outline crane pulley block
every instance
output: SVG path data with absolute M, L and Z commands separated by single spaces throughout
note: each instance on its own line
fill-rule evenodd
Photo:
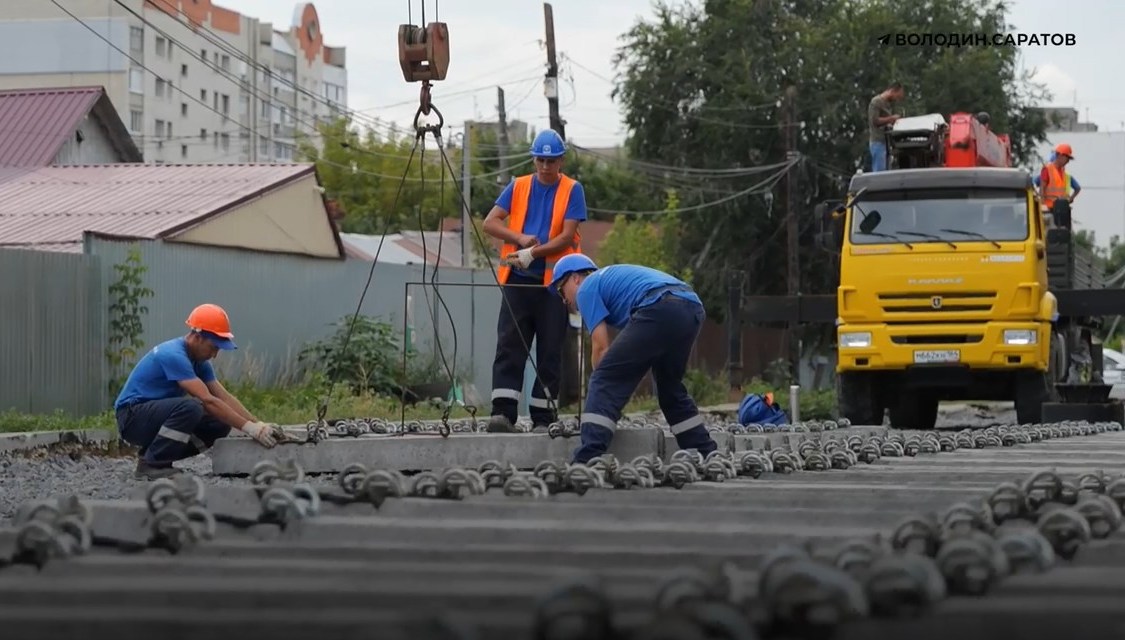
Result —
M 408 82 L 421 82 L 440 81 L 445 79 L 450 61 L 450 54 L 447 23 L 441 22 L 431 22 L 425 28 L 408 24 L 400 25 L 398 34 L 399 50 L 399 58 L 404 78 Z

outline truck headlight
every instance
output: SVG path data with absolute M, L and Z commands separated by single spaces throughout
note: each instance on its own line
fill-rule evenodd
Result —
M 853 332 L 851 333 L 842 333 L 839 337 L 839 347 L 846 348 L 862 348 L 871 346 L 872 336 L 871 332 Z
M 1003 335 L 1003 341 L 1005 345 L 1029 345 L 1037 343 L 1037 332 L 1033 330 L 1004 330 Z

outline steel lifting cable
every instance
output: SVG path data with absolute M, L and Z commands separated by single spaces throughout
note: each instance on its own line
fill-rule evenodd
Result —
M 423 194 L 424 190 L 424 137 L 428 133 L 433 135 L 443 162 L 442 168 L 441 195 L 444 200 L 445 169 L 452 175 L 461 207 L 468 209 L 471 205 L 465 199 L 451 163 L 442 143 L 441 131 L 444 126 L 444 115 L 431 101 L 431 82 L 424 79 L 420 93 L 420 103 L 413 120 L 415 140 L 399 183 L 391 209 L 396 210 L 415 154 L 421 143 L 423 158 L 421 172 Z M 378 257 L 389 230 L 391 217 L 385 219 L 379 245 L 371 265 L 367 279 L 341 348 L 341 354 L 346 355 L 354 328 L 378 263 Z M 544 383 L 537 363 L 532 357 L 530 344 L 517 323 L 514 323 L 527 359 L 531 360 L 536 382 L 544 391 L 549 410 L 557 414 L 558 409 L 555 400 Z M 488 252 L 488 246 L 475 224 L 470 224 L 498 288 L 501 288 L 501 299 L 510 316 L 515 319 L 515 314 L 499 280 L 499 276 Z M 335 376 L 330 376 L 328 391 L 318 407 L 316 424 L 321 427 L 326 427 L 325 420 L 330 399 L 336 383 Z M 452 398 L 447 398 L 439 431 L 442 437 L 449 437 L 451 430 L 448 421 L 452 405 Z M 437 288 L 435 267 L 431 282 L 435 289 L 435 295 L 445 309 L 453 327 L 454 349 L 456 359 L 457 337 L 455 323 Z M 455 384 L 454 375 L 446 360 L 435 324 L 435 342 L 451 380 L 451 386 Z M 421 125 L 421 117 L 432 112 L 437 118 L 437 124 Z M 402 421 L 405 426 L 405 391 L 403 387 L 400 391 L 402 402 Z M 424 242 L 425 232 L 420 213 L 419 230 Z M 422 5 L 422 21 L 425 25 L 425 4 L 423 0 Z M 475 418 L 475 409 L 466 405 L 471 415 Z M 425 279 L 425 259 L 423 265 L 423 283 Z M 428 254 L 423 244 L 423 254 Z M 440 243 L 438 261 L 440 265 Z M 438 6 L 435 0 L 435 14 Z

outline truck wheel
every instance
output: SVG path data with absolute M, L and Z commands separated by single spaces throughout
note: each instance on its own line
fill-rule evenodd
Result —
M 1053 400 L 1051 373 L 1034 372 L 1017 372 L 1015 387 L 1015 410 L 1019 424 L 1033 424 L 1042 422 L 1042 404 Z
M 884 409 L 878 401 L 878 394 L 872 383 L 871 376 L 865 372 L 850 372 L 837 375 L 837 401 L 840 417 L 849 420 L 852 425 L 882 425 Z
M 935 429 L 939 403 L 936 396 L 928 393 L 911 392 L 900 394 L 895 403 L 891 406 L 890 413 L 891 427 L 898 429 L 930 430 Z

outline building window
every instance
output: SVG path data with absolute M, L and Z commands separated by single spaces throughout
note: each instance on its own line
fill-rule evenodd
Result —
M 217 132 L 213 132 L 213 148 L 218 150 L 219 146 L 219 140 L 220 134 Z
M 173 138 L 173 123 L 170 121 L 166 123 L 166 138 Z
M 201 100 L 205 102 L 207 99 L 207 90 L 205 89 L 201 89 L 200 92 L 200 96 Z
M 188 65 L 186 64 L 182 64 L 181 67 L 181 76 L 183 77 L 187 77 L 188 75 Z
M 144 36 L 143 28 L 132 26 L 130 29 L 130 47 L 133 52 L 143 52 L 143 46 Z
M 200 140 L 205 142 L 207 138 L 207 129 L 203 128 L 204 129 L 200 129 Z
M 156 39 L 156 45 L 155 49 L 157 57 L 169 57 L 169 49 L 167 40 L 165 38 L 158 36 Z
M 223 94 L 221 99 L 222 105 L 221 110 L 224 116 L 229 116 L 230 110 L 230 100 L 229 95 Z
M 187 103 L 181 103 L 181 116 L 187 117 L 188 113 L 188 107 Z
M 155 137 L 159 138 L 160 137 L 164 136 L 164 128 L 165 122 L 158 118 L 155 122 Z
M 131 67 L 129 75 L 129 88 L 131 93 L 144 95 L 144 74 L 142 69 L 132 68 Z
M 166 94 L 166 81 L 157 77 L 156 81 L 155 94 L 158 97 L 164 97 Z
M 188 147 L 186 144 L 182 144 L 181 147 L 181 157 L 186 159 L 188 156 Z
M 132 133 L 141 134 L 143 131 L 143 115 L 142 111 L 136 110 L 130 110 L 130 130 Z
M 223 151 L 230 151 L 230 135 L 224 132 L 221 136 L 221 143 Z
M 201 59 L 204 64 L 207 64 L 208 60 L 208 56 L 207 51 L 206 49 L 201 49 Z
M 230 59 L 229 55 L 222 55 L 220 65 L 223 70 L 228 71 L 230 70 Z

